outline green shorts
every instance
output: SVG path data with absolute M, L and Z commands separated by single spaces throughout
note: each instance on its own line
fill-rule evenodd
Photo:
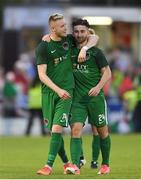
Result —
M 71 113 L 71 117 L 70 124 L 72 124 L 76 122 L 80 122 L 84 124 L 85 124 L 86 118 L 89 117 L 89 122 L 91 125 L 95 125 L 97 127 L 102 127 L 107 124 L 108 124 L 107 117 L 107 105 L 105 99 L 103 95 L 98 95 L 98 96 L 91 98 L 93 99 L 89 102 L 78 102 L 74 100 L 72 104 Z
M 49 92 L 47 93 L 43 93 L 42 96 L 42 107 L 43 115 L 44 119 L 45 127 L 49 128 L 50 130 L 52 129 L 52 125 L 55 124 L 65 127 L 68 127 L 68 118 L 70 111 L 70 110 L 72 103 L 72 99 L 73 98 L 67 100 L 63 100 L 54 92 Z M 71 97 L 73 96 L 73 90 L 66 90 L 70 93 Z

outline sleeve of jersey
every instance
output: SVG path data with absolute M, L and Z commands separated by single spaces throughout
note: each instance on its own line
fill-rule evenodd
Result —
M 97 64 L 100 69 L 109 65 L 107 60 L 105 56 L 101 50 L 99 48 L 99 50 L 96 56 L 96 60 Z
M 38 65 L 43 64 L 47 64 L 47 48 L 45 42 L 41 42 L 37 47 L 35 51 L 36 59 L 36 64 Z

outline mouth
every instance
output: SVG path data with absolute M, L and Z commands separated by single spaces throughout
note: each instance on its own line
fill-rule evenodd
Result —
M 80 41 L 83 39 L 79 37 L 77 39 Z

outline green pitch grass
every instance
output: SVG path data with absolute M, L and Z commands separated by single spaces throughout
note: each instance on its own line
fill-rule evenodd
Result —
M 111 172 L 109 175 L 105 175 L 101 176 L 97 175 L 97 170 L 90 169 L 91 153 L 91 143 L 92 137 L 88 135 L 83 137 L 83 144 L 85 156 L 87 163 L 81 170 L 81 175 L 63 175 L 63 165 L 61 161 L 58 156 L 55 162 L 53 174 L 49 177 L 45 176 L 40 176 L 36 174 L 36 171 L 44 165 L 47 158 L 48 147 L 49 143 L 49 137 L 0 137 L 0 178 L 3 179 L 44 179 L 87 179 L 98 179 L 96 178 L 106 179 L 119 178 L 117 179 L 126 178 L 128 179 L 133 178 L 141 178 L 141 134 L 136 135 L 132 134 L 130 135 L 112 135 L 111 137 L 112 143 L 110 164 L 111 168 Z M 65 145 L 69 155 L 69 143 L 70 137 L 65 135 Z M 100 157 L 99 162 L 102 161 Z

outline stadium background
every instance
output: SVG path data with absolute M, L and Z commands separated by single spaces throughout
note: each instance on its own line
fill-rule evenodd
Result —
M 135 150 L 139 156 L 140 142 L 141 122 L 140 118 L 141 114 L 140 106 L 141 98 L 141 1 L 135 0 L 82 0 L 1 0 L 0 3 L 0 145 L 3 149 L 1 147 L 0 158 L 1 162 L 5 163 L 1 155 L 7 155 L 3 152 L 10 147 L 16 157 L 15 148 L 18 136 L 20 136 L 22 142 L 27 141 L 26 136 L 31 135 L 31 143 L 35 142 L 34 137 L 40 138 L 41 135 L 48 135 L 48 131 L 42 133 L 39 117 L 35 116 L 31 130 L 27 130 L 27 126 L 29 117 L 29 94 L 32 82 L 36 79 L 35 57 L 34 52 L 36 45 L 40 42 L 41 38 L 44 34 L 49 33 L 47 21 L 50 14 L 57 12 L 63 13 L 67 21 L 69 32 L 71 32 L 71 23 L 73 19 L 80 17 L 92 17 L 91 27 L 93 28 L 100 38 L 98 46 L 103 49 L 109 62 L 112 72 L 112 81 L 103 88 L 107 99 L 108 107 L 108 115 L 110 131 L 114 140 L 114 144 L 117 148 L 124 144 L 124 137 L 128 147 L 125 151 L 130 149 L 131 141 L 134 147 L 138 147 Z M 91 133 L 89 125 L 85 125 L 84 132 L 86 141 L 90 144 L 91 140 L 89 138 Z M 126 178 L 141 177 L 141 176 L 135 176 L 134 171 L 131 177 L 132 170 L 131 169 L 129 176 L 122 176 Z M 69 129 L 65 129 L 63 134 L 67 134 L 66 138 L 68 143 L 68 138 L 70 131 Z M 96 21 L 96 19 L 100 17 L 104 18 L 108 16 L 108 23 L 105 19 Z M 131 158 L 129 152 L 129 157 L 132 161 L 139 158 L 137 155 Z M 139 163 L 136 163 L 135 169 L 139 171 Z M 10 178 L 10 176 L 3 175 L 1 178 Z M 9 143 L 11 137 L 14 138 L 12 144 Z M 40 139 L 41 147 L 45 139 Z M 14 175 L 14 178 L 27 177 Z M 40 106 L 37 102 L 36 106 L 40 109 Z M 133 143 L 137 141 L 137 145 Z M 33 178 L 37 177 L 31 176 Z

